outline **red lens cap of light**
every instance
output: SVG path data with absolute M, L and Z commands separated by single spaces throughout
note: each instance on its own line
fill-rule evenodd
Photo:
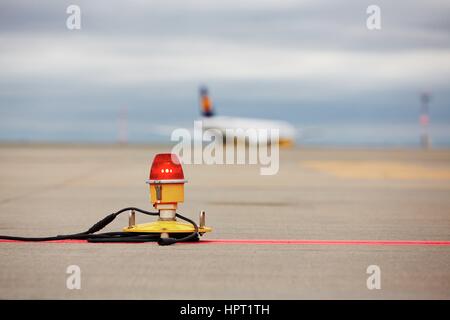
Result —
M 169 153 L 161 154 L 156 155 L 153 161 L 150 172 L 150 180 L 184 180 L 184 175 L 182 167 L 177 155 Z

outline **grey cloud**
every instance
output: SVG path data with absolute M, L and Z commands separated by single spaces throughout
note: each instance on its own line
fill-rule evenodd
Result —
M 450 6 L 444 1 L 376 1 L 382 9 L 383 30 L 377 33 L 370 33 L 365 26 L 367 3 L 356 0 L 349 1 L 324 1 L 290 2 L 286 5 L 276 6 L 277 1 L 262 3 L 258 1 L 249 2 L 242 8 L 239 1 L 223 2 L 216 6 L 204 1 L 78 1 L 83 13 L 83 31 L 93 37 L 112 36 L 122 37 L 127 35 L 140 36 L 144 40 L 147 35 L 161 37 L 162 41 L 173 36 L 196 38 L 210 38 L 248 44 L 249 43 L 268 46 L 283 46 L 304 48 L 361 50 L 398 50 L 422 47 L 433 48 L 449 48 L 450 42 L 448 35 L 450 28 Z M 65 9 L 72 1 L 38 1 L 4 1 L 0 9 L 0 24 L 1 32 L 67 33 L 65 26 Z
M 64 129 L 69 138 L 77 137 L 78 131 L 88 130 L 104 139 L 113 139 L 118 107 L 128 105 L 131 119 L 144 140 L 149 136 L 145 131 L 147 118 L 163 122 L 168 119 L 191 120 L 197 116 L 197 86 L 201 83 L 209 84 L 220 113 L 253 116 L 276 117 L 300 123 L 371 122 L 406 121 L 416 123 L 419 91 L 430 88 L 434 95 L 432 115 L 440 121 L 450 122 L 448 83 L 450 78 L 450 4 L 446 1 L 398 1 L 376 0 L 382 11 L 382 31 L 369 32 L 366 28 L 366 7 L 374 2 L 357 0 L 341 1 L 230 0 L 112 1 L 62 1 L 2 0 L 0 7 L 0 138 L 40 136 L 46 138 L 55 135 L 64 139 Z M 65 27 L 66 9 L 69 4 L 79 4 L 82 10 L 82 31 L 70 32 Z M 82 140 L 87 135 L 80 133 Z

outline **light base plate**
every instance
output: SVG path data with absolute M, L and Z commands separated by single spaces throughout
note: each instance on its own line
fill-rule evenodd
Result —
M 156 221 L 154 222 L 134 225 L 134 226 L 122 228 L 124 232 L 150 233 L 191 233 L 196 230 L 192 224 L 175 221 Z M 197 231 L 201 234 L 212 231 L 212 228 L 204 226 L 206 227 L 199 227 Z

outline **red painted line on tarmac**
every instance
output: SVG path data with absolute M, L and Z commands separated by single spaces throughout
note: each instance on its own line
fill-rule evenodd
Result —
M 245 244 L 280 245 L 361 245 L 384 246 L 450 246 L 450 241 L 438 241 L 416 240 L 304 240 L 274 239 L 210 239 L 208 240 L 202 240 L 198 242 L 182 242 L 179 244 Z M 53 241 L 33 242 L 36 243 L 89 243 L 85 240 L 51 240 Z M 5 240 L 1 239 L 0 243 L 24 243 L 24 241 L 10 240 Z M 147 243 L 129 243 L 132 244 L 149 244 Z M 118 244 L 116 243 L 107 243 L 110 244 Z M 124 244 L 128 242 L 120 242 Z M 95 243 L 99 245 L 103 243 Z
M 28 241 L 12 240 L 0 239 L 0 243 L 87 243 L 87 241 L 85 240 L 75 240 L 77 239 L 69 240 L 60 240 L 42 241 Z
M 198 243 L 206 244 L 210 243 L 225 244 L 254 244 L 299 245 L 366 245 L 389 246 L 400 246 L 404 245 L 423 246 L 450 246 L 450 241 L 403 240 L 302 240 L 268 239 L 212 239 L 208 240 L 202 240 Z

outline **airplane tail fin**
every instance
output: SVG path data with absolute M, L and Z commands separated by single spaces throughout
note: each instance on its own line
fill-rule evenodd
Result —
M 206 117 L 210 117 L 214 115 L 213 107 L 212 102 L 209 96 L 208 89 L 206 86 L 201 86 L 199 90 L 200 98 L 200 103 L 201 111 L 202 115 Z

